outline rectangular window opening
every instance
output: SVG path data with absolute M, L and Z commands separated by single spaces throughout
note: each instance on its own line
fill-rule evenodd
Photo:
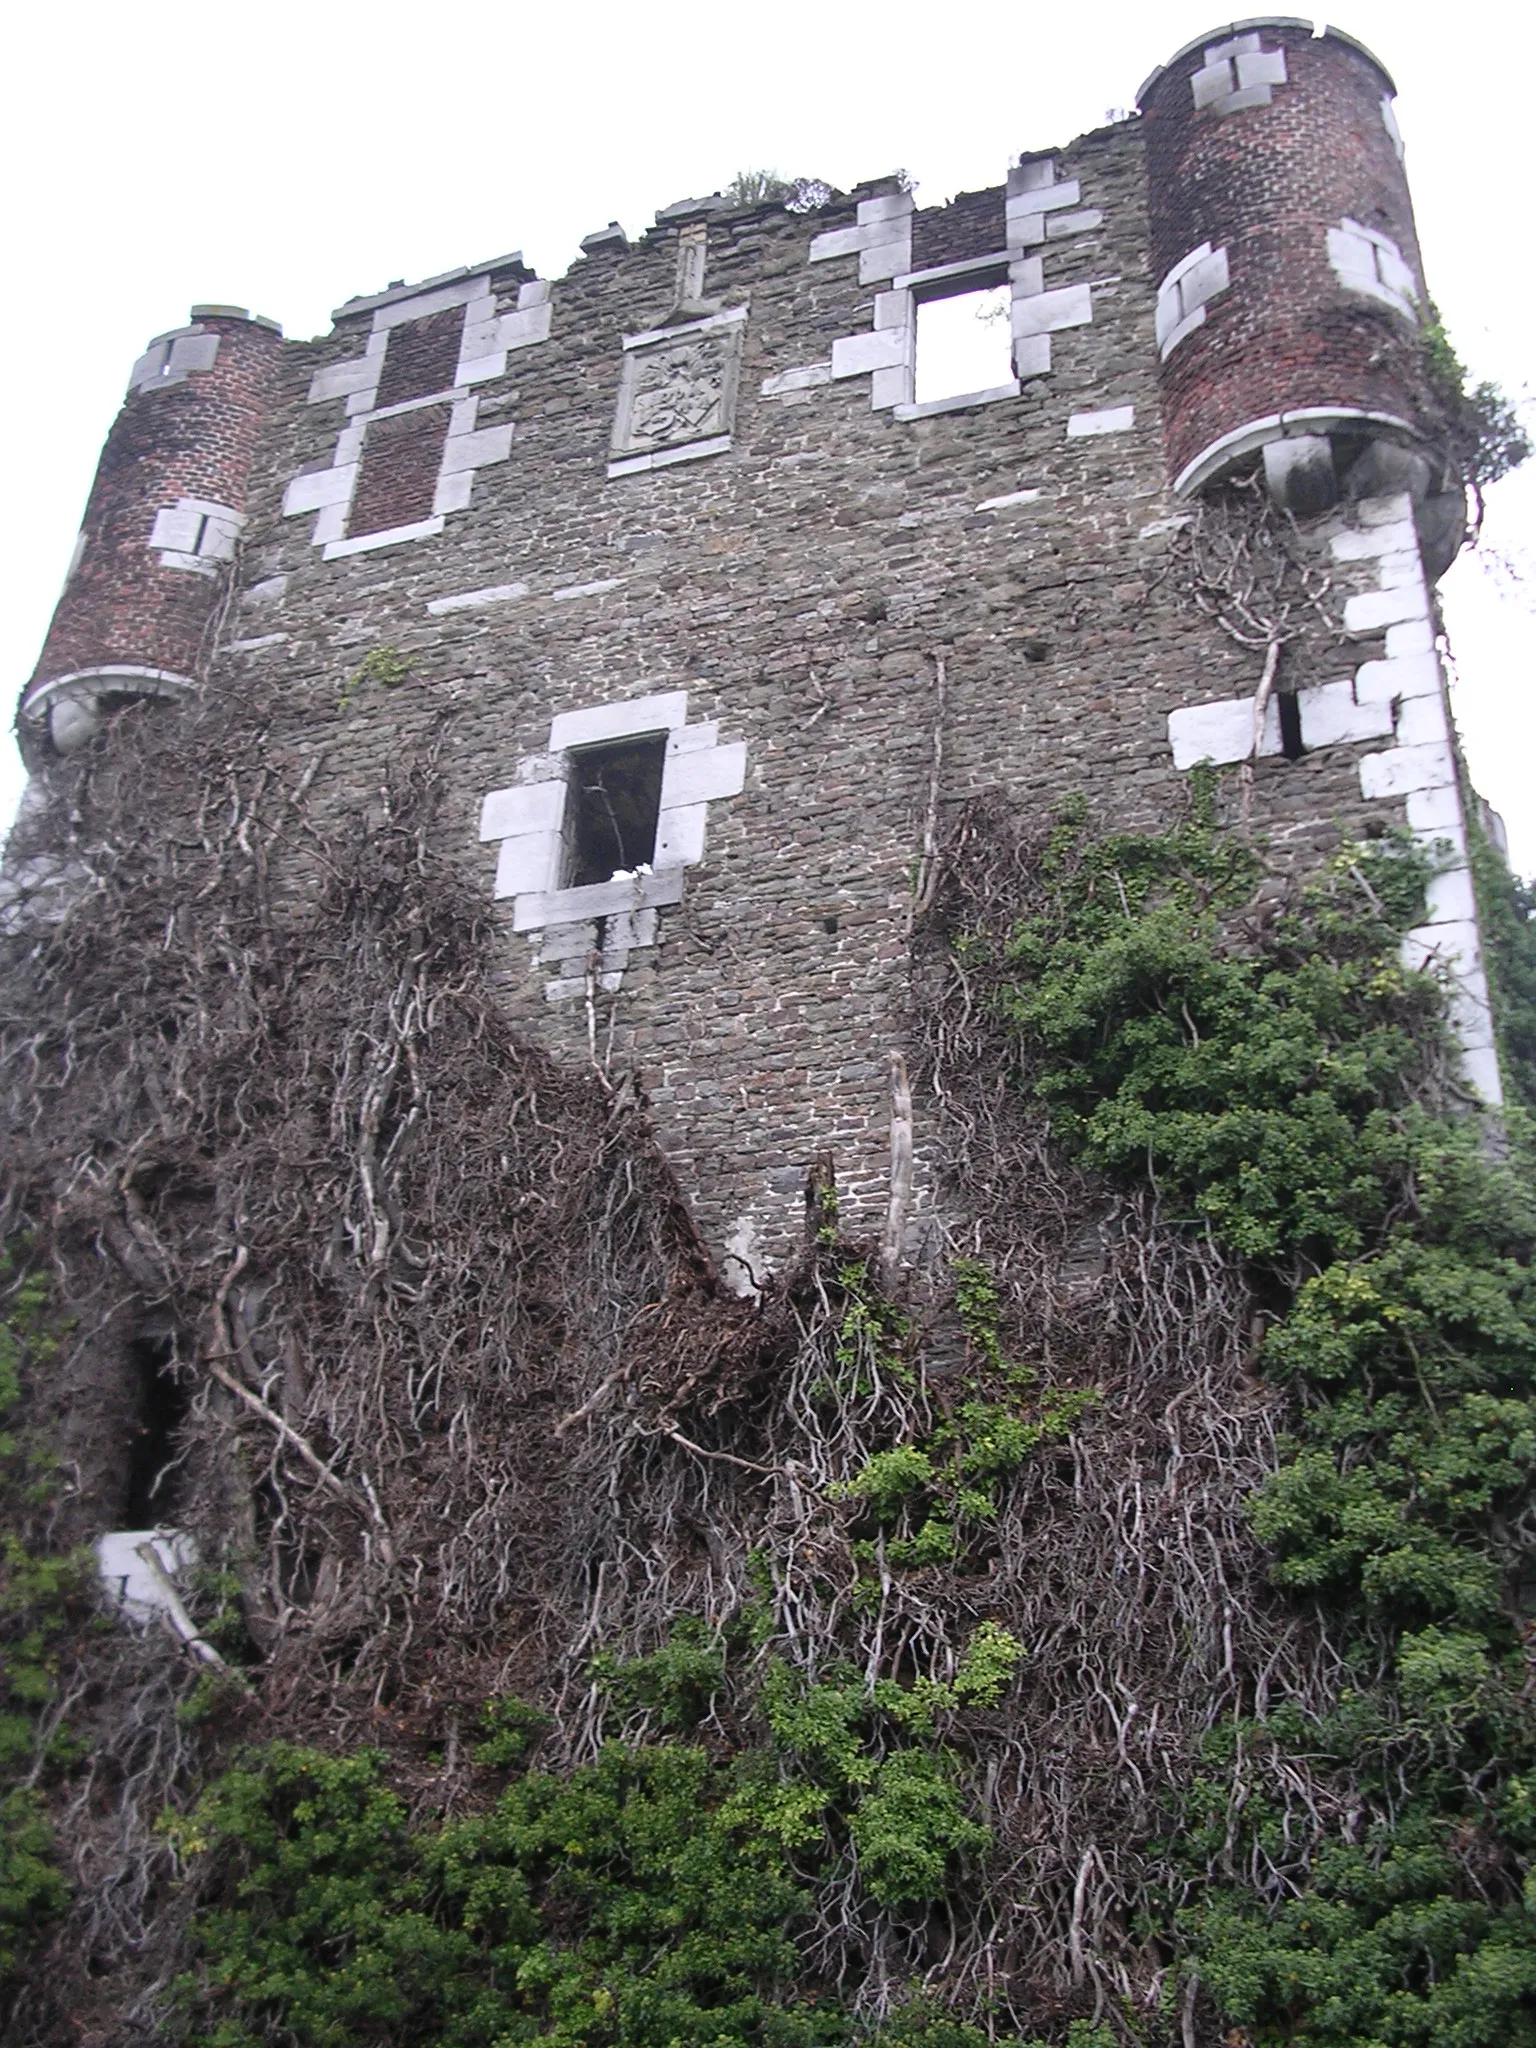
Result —
M 919 404 L 996 389 L 1013 379 L 1010 285 L 1005 282 L 918 301 L 916 312 L 915 402 Z
M 569 814 L 570 887 L 579 887 L 608 882 L 616 875 L 654 862 L 667 738 L 663 733 L 628 739 L 572 753 Z

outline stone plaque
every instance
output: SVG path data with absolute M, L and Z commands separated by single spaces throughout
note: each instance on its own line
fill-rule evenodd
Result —
M 612 449 L 614 457 L 636 456 L 684 446 L 730 434 L 734 411 L 742 326 L 738 321 L 725 328 L 658 337 L 626 351 Z

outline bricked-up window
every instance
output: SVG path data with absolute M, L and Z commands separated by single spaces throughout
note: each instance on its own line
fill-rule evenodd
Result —
M 920 404 L 997 389 L 1013 379 L 1010 287 L 1003 282 L 918 302 L 914 399 Z
M 996 255 L 1006 249 L 1005 195 L 1000 189 L 958 194 L 947 206 L 918 210 L 912 217 L 912 270 L 919 271 L 957 262 Z
M 450 415 L 447 405 L 434 405 L 370 421 L 366 429 L 360 471 L 354 491 L 348 523 L 348 534 L 354 538 L 426 521 L 432 513 Z
M 381 408 L 448 391 L 454 387 L 466 315 L 462 306 L 399 325 L 390 330 L 375 406 Z
M 657 734 L 578 751 L 571 758 L 569 847 L 571 869 L 567 886 L 577 887 L 606 882 L 616 873 L 649 864 L 654 860 L 667 736 Z

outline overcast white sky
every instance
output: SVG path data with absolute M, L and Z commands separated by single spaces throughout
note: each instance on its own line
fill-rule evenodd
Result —
M 1028 8 L 998 0 L 827 8 L 704 5 L 682 0 L 535 8 L 471 0 L 437 8 L 385 0 L 281 0 L 158 10 L 78 0 L 13 16 L 0 137 L 7 306 L 0 322 L 0 387 L 10 393 L 0 539 L 8 578 L 0 635 L 13 694 L 31 671 L 72 547 L 97 457 L 135 357 L 152 334 L 182 323 L 192 301 L 229 301 L 278 318 L 291 337 L 319 333 L 343 298 L 520 247 L 544 276 L 559 276 L 583 235 L 617 217 L 633 235 L 666 203 L 718 188 L 742 167 L 821 176 L 842 187 L 903 166 L 918 180 L 920 204 L 1000 181 L 1010 155 L 1061 143 L 1131 103 L 1142 78 L 1184 42 L 1222 24 L 1187 0 Z M 1396 0 L 1354 0 L 1338 24 L 1368 44 L 1394 73 L 1429 282 L 1463 359 L 1519 396 L 1536 381 L 1536 265 L 1530 260 L 1531 81 L 1536 75 L 1536 10 L 1528 2 L 1406 9 Z M 1493 492 L 1483 560 L 1462 560 L 1444 585 L 1458 669 L 1455 703 L 1476 781 L 1508 821 L 1516 867 L 1536 872 L 1536 463 Z M 0 825 L 13 812 L 22 774 L 9 742 L 0 745 Z

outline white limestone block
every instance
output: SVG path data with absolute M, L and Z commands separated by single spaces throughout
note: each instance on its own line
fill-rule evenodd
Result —
M 627 880 L 521 895 L 514 900 L 513 927 L 518 932 L 537 930 L 553 924 L 607 916 L 678 903 L 683 898 L 684 870 L 678 867 Z
M 180 1606 L 173 1583 L 177 1575 L 196 1566 L 197 1548 L 191 1536 L 172 1529 L 153 1529 L 109 1532 L 98 1539 L 95 1545 L 99 1576 L 113 1606 L 135 1621 L 144 1622 Z
M 311 381 L 306 403 L 313 404 L 376 389 L 381 365 L 381 358 L 365 356 L 328 365 L 316 371 Z
M 210 369 L 216 360 L 220 338 L 216 333 L 183 335 L 172 342 L 166 367 L 168 375 L 173 378 L 180 378 L 190 372 Z
M 568 602 L 591 596 L 602 595 L 622 586 L 624 577 L 615 577 L 595 580 L 588 582 L 554 589 L 549 593 L 552 602 Z
M 1069 415 L 1066 431 L 1068 438 L 1083 438 L 1131 431 L 1134 425 L 1134 409 L 1131 405 Z
M 840 379 L 876 370 L 910 366 L 913 353 L 912 337 L 908 329 L 883 328 L 851 336 L 836 338 L 833 343 L 832 372 L 833 379 Z
M 859 281 L 864 284 L 888 280 L 911 270 L 911 237 L 909 229 L 896 238 L 868 244 L 860 250 Z
M 1054 157 L 1044 156 L 1010 169 L 1007 176 L 1006 190 L 1008 197 L 1051 187 L 1055 182 L 1056 163 Z
M 1194 107 L 1199 110 L 1215 106 L 1235 88 L 1231 64 L 1223 58 L 1213 63 L 1209 61 L 1193 74 L 1191 81 Z
M 911 192 L 899 192 L 894 194 L 880 195 L 860 201 L 856 210 L 860 225 L 899 221 L 912 214 L 916 202 Z
M 1046 215 L 1041 211 L 1036 210 L 1026 213 L 1011 215 L 1007 221 L 1006 239 L 1008 248 L 1026 249 L 1038 246 L 1046 240 Z
M 1297 697 L 1303 746 L 1310 750 L 1347 742 L 1393 737 L 1394 729 L 1391 704 L 1357 702 L 1351 681 L 1345 680 L 1299 691 Z
M 557 834 L 548 831 L 503 838 L 499 850 L 493 893 L 498 901 L 531 892 L 547 892 L 558 888 L 563 843 Z
M 500 331 L 502 346 L 509 351 L 524 348 L 548 340 L 551 330 L 553 304 L 544 300 L 501 316 Z
M 1205 303 L 1229 288 L 1230 280 L 1227 248 L 1223 246 L 1208 251 L 1187 264 L 1179 280 L 1180 295 L 1186 308 Z
M 1401 951 L 1404 963 L 1412 969 L 1438 968 L 1459 981 L 1482 974 L 1482 963 L 1480 932 L 1475 919 L 1416 927 L 1404 936 Z
M 1043 261 L 1042 257 L 1022 257 L 1011 262 L 1009 268 L 1010 285 L 1015 296 L 1023 297 L 1039 295 L 1044 290 Z
M 1104 215 L 1101 209 L 1084 209 L 1072 213 L 1048 216 L 1046 223 L 1047 239 L 1060 239 L 1093 231 L 1103 225 Z
M 1085 284 L 1053 289 L 1024 299 L 1014 298 L 1012 305 L 1012 329 L 1015 337 L 1045 334 L 1092 323 L 1091 288 Z
M 183 499 L 176 506 L 162 508 L 156 511 L 148 544 L 152 548 L 158 548 L 194 552 L 203 528 L 204 514 Z
M 1395 511 L 1388 521 L 1369 523 L 1362 528 L 1349 528 L 1330 539 L 1330 551 L 1336 560 L 1367 560 L 1416 552 L 1416 533 L 1412 520 L 1398 517 Z
M 1430 926 L 1454 922 L 1475 922 L 1478 914 L 1471 872 L 1467 866 L 1457 866 L 1434 875 L 1426 886 L 1427 922 Z
M 1360 593 L 1347 599 L 1344 608 L 1344 623 L 1347 631 L 1360 634 L 1372 633 L 1392 624 L 1427 617 L 1427 597 L 1421 580 L 1416 587 L 1407 586 L 1386 590 Z
M 147 384 L 159 381 L 169 354 L 169 342 L 162 341 L 155 344 L 136 359 L 130 371 L 129 384 L 130 391 L 137 391 Z
M 1160 357 L 1164 360 L 1192 333 L 1206 322 L 1207 316 L 1205 307 L 1202 303 L 1186 316 L 1166 328 L 1159 338 Z
M 1446 841 L 1455 853 L 1465 853 L 1465 830 L 1459 790 L 1454 784 L 1435 788 L 1408 792 L 1406 803 L 1407 822 L 1414 834 L 1429 843 Z
M 1484 1105 L 1493 1109 L 1501 1107 L 1504 1100 L 1501 1071 L 1496 1049 L 1491 1043 L 1487 1046 L 1463 1047 L 1460 1063 L 1464 1077 Z
M 1284 50 L 1267 51 L 1260 49 L 1238 53 L 1234 59 L 1238 91 L 1259 86 L 1275 86 L 1287 83 L 1286 59 Z
M 1168 732 L 1176 769 L 1184 770 L 1206 761 L 1220 766 L 1249 759 L 1253 737 L 1253 699 L 1248 697 L 1177 709 L 1168 718 Z M 1282 750 L 1278 705 L 1272 696 L 1266 708 L 1258 753 L 1262 756 L 1278 755 Z
M 1450 746 L 1443 743 L 1395 748 L 1363 757 L 1359 765 L 1362 794 L 1367 798 L 1389 798 L 1407 795 L 1411 791 L 1435 789 L 1455 785 L 1455 768 Z
M 707 802 L 701 802 L 664 807 L 659 814 L 653 866 L 658 869 L 680 867 L 698 863 L 703 860 L 708 812 Z
M 440 517 L 448 513 L 467 509 L 472 499 L 474 472 L 470 468 L 439 475 L 434 493 L 433 510 L 434 517 Z
M 332 506 L 345 505 L 350 498 L 357 471 L 357 463 L 350 463 L 300 475 L 290 481 L 285 491 L 282 508 L 284 517 Z
M 1381 587 L 1385 589 L 1409 588 L 1423 589 L 1424 581 L 1421 559 L 1416 546 L 1410 549 L 1382 553 L 1379 564 L 1379 576 Z
M 1433 695 L 1424 695 L 1403 700 L 1397 710 L 1396 737 L 1399 745 L 1419 745 L 1448 741 L 1450 734 L 1445 702 L 1442 693 L 1437 690 Z
M 526 595 L 529 587 L 526 583 L 515 582 L 450 595 L 428 602 L 425 608 L 430 615 L 442 615 L 459 610 L 479 608 L 514 600 Z
M 910 290 L 891 290 L 875 294 L 873 324 L 876 329 L 906 329 L 910 323 L 913 311 L 913 296 Z
M 1048 334 L 1028 335 L 1014 334 L 1012 354 L 1016 377 L 1021 380 L 1048 373 L 1051 368 L 1051 342 Z
M 914 374 L 911 367 L 904 365 L 899 367 L 875 370 L 871 380 L 871 410 L 878 410 L 899 406 L 910 402 L 914 384 Z
M 1434 651 L 1435 641 L 1432 625 L 1427 618 L 1423 621 L 1411 621 L 1389 627 L 1386 636 L 1386 654 L 1389 659 L 1405 658 Z
M 705 720 L 675 728 L 669 733 L 665 745 L 665 756 L 669 759 L 677 755 L 692 753 L 715 747 L 718 743 L 719 721 Z
M 551 721 L 549 749 L 553 755 L 577 747 L 600 744 L 611 739 L 669 731 L 686 723 L 687 691 L 660 693 L 560 714 Z
M 808 261 L 817 262 L 858 254 L 863 245 L 864 237 L 858 225 L 823 231 L 812 239 L 808 254 Z
M 449 437 L 445 443 L 441 472 L 445 477 L 461 471 L 472 470 L 506 460 L 510 454 L 513 429 L 511 422 Z
M 661 792 L 661 807 L 665 810 L 735 796 L 744 788 L 746 743 L 739 741 L 688 754 L 669 755 L 664 764 Z
M 774 396 L 824 385 L 832 380 L 833 373 L 831 360 L 795 367 L 763 380 L 759 388 L 762 396 Z
M 488 794 L 482 801 L 479 835 L 483 841 L 561 830 L 567 787 L 566 781 L 562 778 L 499 789 Z

